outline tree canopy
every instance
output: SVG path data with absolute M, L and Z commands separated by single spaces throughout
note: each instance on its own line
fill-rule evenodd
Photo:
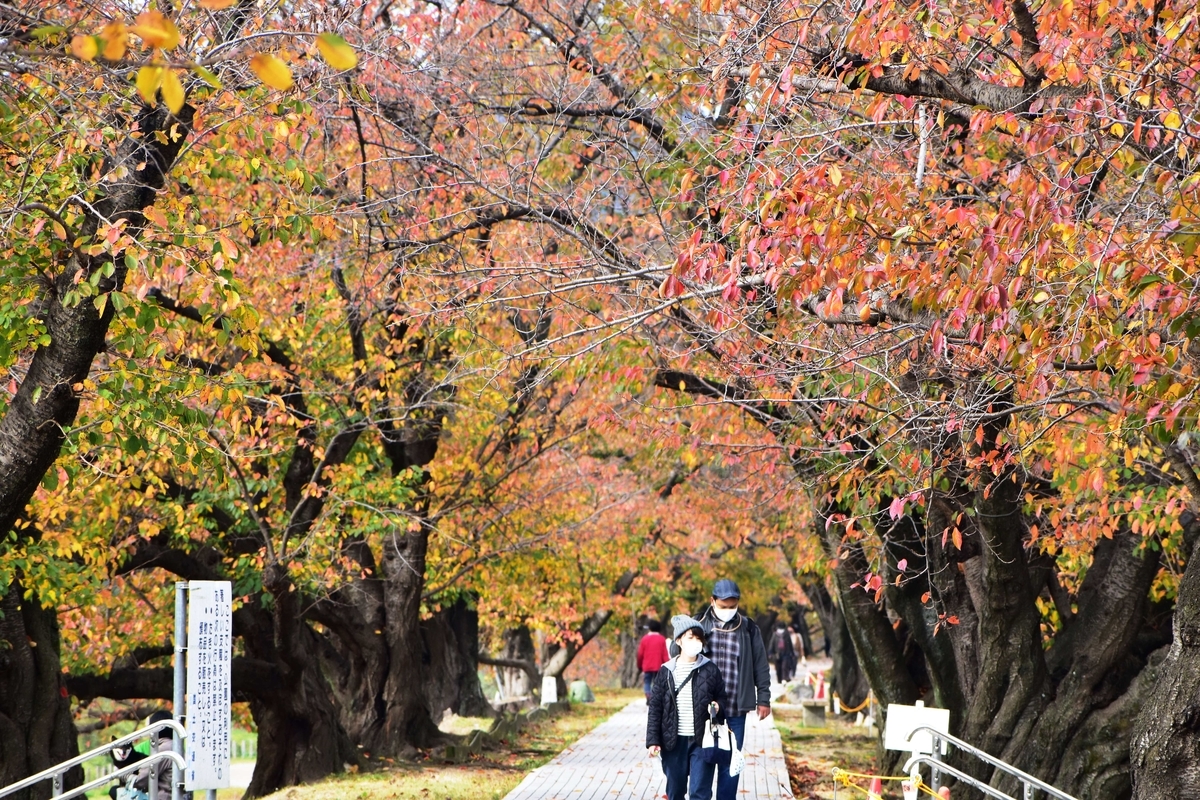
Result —
M 1200 657 L 1190 634 L 1200 603 L 1196 544 L 1197 292 L 1197 10 L 1180 2 L 851 3 L 496 1 L 265 6 L 240 0 L 202 0 L 173 10 L 99 3 L 0 8 L 3 279 L 0 283 L 0 575 L 5 587 L 0 705 L 0 783 L 34 772 L 75 753 L 70 698 L 169 698 L 167 605 L 174 579 L 230 579 L 236 587 L 234 682 L 261 733 L 251 796 L 444 741 L 434 722 L 445 709 L 487 711 L 475 667 L 534 628 L 550 643 L 539 665 L 514 650 L 492 660 L 557 676 L 613 620 L 698 606 L 718 573 L 743 577 L 749 607 L 805 596 L 835 641 L 835 685 L 851 705 L 866 696 L 949 707 L 955 733 L 1080 797 L 1178 797 L 1195 759 Z

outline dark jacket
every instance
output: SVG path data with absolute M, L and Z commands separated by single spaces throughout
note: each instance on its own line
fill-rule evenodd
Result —
M 678 713 L 675 682 L 673 672 L 677 661 L 673 659 L 662 666 L 654 679 L 649 706 L 646 747 L 658 746 L 667 751 L 673 750 L 678 745 Z M 727 702 L 723 679 L 715 664 L 706 657 L 701 655 L 690 679 L 693 701 L 694 729 L 698 738 L 702 734 L 703 726 L 709 718 L 708 709 L 710 702 L 718 702 L 717 722 L 725 722 L 724 712 Z
M 770 706 L 770 671 L 765 648 L 759 627 L 754 621 L 739 613 L 734 621 L 740 621 L 739 630 L 741 634 L 738 663 L 738 681 L 735 701 L 738 709 L 747 712 L 758 706 Z M 705 626 L 706 632 L 720 625 L 710 604 L 705 611 L 693 616 Z

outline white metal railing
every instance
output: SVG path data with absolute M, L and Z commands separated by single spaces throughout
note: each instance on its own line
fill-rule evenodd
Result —
M 69 770 L 99 756 L 105 755 L 114 749 L 144 738 L 165 728 L 170 728 L 181 742 L 186 736 L 186 731 L 180 723 L 174 720 L 163 720 L 133 732 L 6 787 L 0 788 L 0 798 L 47 780 L 54 782 L 51 800 L 66 800 L 107 784 L 114 780 L 149 767 L 150 771 L 149 792 L 150 800 L 157 800 L 157 773 L 159 762 L 168 761 L 182 773 L 185 767 L 183 756 L 176 752 L 164 752 L 156 753 L 67 792 L 63 792 L 63 775 Z
M 1021 785 L 1022 793 L 1020 800 L 1035 800 L 1035 793 L 1041 791 L 1048 797 L 1058 800 L 1076 800 L 1076 798 L 957 738 L 929 727 L 919 727 L 910 732 L 909 739 L 919 733 L 928 733 L 932 738 L 932 754 L 915 753 L 904 766 L 904 772 L 910 775 L 917 766 L 928 765 L 931 769 L 931 788 L 936 792 L 939 788 L 941 772 L 946 774 L 999 800 L 1019 800 L 947 764 L 941 757 L 947 743 L 1013 778 Z
M 256 740 L 252 739 L 230 740 L 230 755 L 232 761 L 254 761 L 256 757 Z M 85 780 L 90 781 L 112 773 L 116 770 L 116 766 L 110 762 L 84 763 Z

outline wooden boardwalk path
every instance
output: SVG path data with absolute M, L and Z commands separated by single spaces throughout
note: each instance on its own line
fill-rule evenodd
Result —
M 545 765 L 532 771 L 504 800 L 654 800 L 665 797 L 665 779 L 659 759 L 648 759 L 645 746 L 646 702 L 638 699 L 610 718 Z M 739 790 L 739 800 L 788 800 L 792 798 L 779 735 L 771 717 L 761 722 L 753 715 L 748 715 L 744 750 L 746 767 Z

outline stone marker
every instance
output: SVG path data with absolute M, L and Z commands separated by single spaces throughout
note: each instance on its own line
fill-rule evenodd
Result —
M 568 698 L 571 703 L 591 703 L 595 701 L 595 696 L 585 680 L 575 680 L 569 685 L 568 694 Z

